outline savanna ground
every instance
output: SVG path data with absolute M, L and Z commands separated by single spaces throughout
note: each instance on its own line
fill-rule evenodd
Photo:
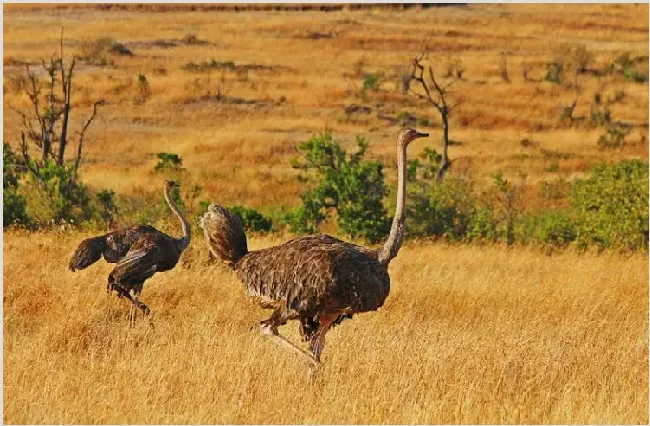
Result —
M 391 266 L 392 292 L 381 311 L 356 317 L 329 332 L 322 371 L 313 383 L 307 378 L 307 366 L 249 329 L 266 314 L 250 304 L 227 269 L 206 263 L 206 247 L 198 235 L 176 269 L 147 281 L 142 298 L 155 312 L 153 331 L 143 320 L 129 330 L 126 302 L 106 295 L 104 283 L 111 266 L 101 263 L 74 275 L 65 269 L 69 255 L 88 231 L 52 231 L 4 233 L 3 334 L 4 423 L 648 423 L 648 254 L 562 252 L 548 256 L 534 248 L 409 242 Z M 94 190 L 108 189 L 133 196 L 157 190 L 162 177 L 153 172 L 156 151 L 174 152 L 183 157 L 183 186 L 200 184 L 205 199 L 262 208 L 297 205 L 303 186 L 290 164 L 295 144 L 326 129 L 350 148 L 357 134 L 370 140 L 369 155 L 385 162 L 387 178 L 394 179 L 394 138 L 397 118 L 415 114 L 418 128 L 433 133 L 428 141 L 413 142 L 412 155 L 427 145 L 438 148 L 439 120 L 433 109 L 400 91 L 410 60 L 427 45 L 436 55 L 439 71 L 460 58 L 464 77 L 454 85 L 454 97 L 465 100 L 451 118 L 453 172 L 488 181 L 495 170 L 530 183 L 582 176 L 596 163 L 637 157 L 647 161 L 648 85 L 613 75 L 582 74 L 574 123 L 559 120 L 560 109 L 576 99 L 572 88 L 543 81 L 547 65 L 565 45 L 583 44 L 593 55 L 592 69 L 602 69 L 625 51 L 639 57 L 648 54 L 648 6 L 643 5 L 471 5 L 467 7 L 317 11 L 223 11 L 160 6 L 109 8 L 102 6 L 4 5 L 4 140 L 16 146 L 21 122 L 7 107 L 25 105 L 18 78 L 25 62 L 35 63 L 58 51 L 61 25 L 67 53 L 83 53 L 88 43 L 105 36 L 127 45 L 132 56 L 111 55 L 112 65 L 100 66 L 80 61 L 76 80 L 75 125 L 100 97 L 107 101 L 89 133 L 80 179 Z M 612 99 L 610 115 L 632 127 L 624 147 L 602 152 L 596 143 L 604 129 L 587 123 L 595 92 Z M 235 63 L 205 72 L 189 72 L 182 66 L 213 61 Z M 286 240 L 288 235 L 251 238 L 250 247 L 260 248 Z M 377 86 L 361 95 L 366 75 L 380 73 Z M 507 52 L 510 83 L 501 78 L 500 53 Z M 138 75 L 145 75 L 150 90 L 144 101 Z M 370 113 L 344 111 L 353 104 L 369 107 Z M 296 340 L 294 324 L 286 332 Z M 177 234 L 176 225 L 163 229 Z M 525 80 L 521 68 L 531 68 Z

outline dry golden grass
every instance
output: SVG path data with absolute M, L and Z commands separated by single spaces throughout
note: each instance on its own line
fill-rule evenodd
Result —
M 353 147 L 355 135 L 364 135 L 370 142 L 369 154 L 394 168 L 394 137 L 397 128 L 377 116 L 396 116 L 405 111 L 431 122 L 429 146 L 439 146 L 439 117 L 433 108 L 401 93 L 401 76 L 409 70 L 410 61 L 426 44 L 437 54 L 436 71 L 443 75 L 446 62 L 459 57 L 465 66 L 464 80 L 454 85 L 454 97 L 466 100 L 451 118 L 451 138 L 462 143 L 451 147 L 450 158 L 457 160 L 451 173 L 464 172 L 488 183 L 497 169 L 510 178 L 526 173 L 528 183 L 584 175 L 595 162 L 647 157 L 648 87 L 616 76 L 581 76 L 582 92 L 574 115 L 586 117 L 595 92 L 601 85 L 604 99 L 622 90 L 625 98 L 611 106 L 613 118 L 633 125 L 626 148 L 612 152 L 599 151 L 596 140 L 605 130 L 581 124 L 568 128 L 559 121 L 560 107 L 573 101 L 573 90 L 546 82 L 525 82 L 521 72 L 522 63 L 531 63 L 530 79 L 541 80 L 560 46 L 583 44 L 595 56 L 592 67 L 603 68 L 624 51 L 638 57 L 648 53 L 648 4 L 558 5 L 472 5 L 463 7 L 398 10 L 381 9 L 291 12 L 287 11 L 248 11 L 239 13 L 178 5 L 122 6 L 109 9 L 101 5 L 10 5 L 4 13 L 4 107 L 25 105 L 14 79 L 24 71 L 20 61 L 38 62 L 58 51 L 60 26 L 64 25 L 67 54 L 79 53 L 85 43 L 109 36 L 133 49 L 134 57 L 116 57 L 113 67 L 96 67 L 80 62 L 77 75 L 76 120 L 87 114 L 89 102 L 100 97 L 108 101 L 89 133 L 82 180 L 93 188 L 128 193 L 151 179 L 155 152 L 168 151 L 182 155 L 190 180 L 204 187 L 203 198 L 219 197 L 219 202 L 244 204 L 257 208 L 270 205 L 295 206 L 302 188 L 290 166 L 294 145 L 327 128 L 348 147 Z M 215 61 L 274 66 L 275 70 L 251 70 L 246 74 L 231 72 L 190 73 L 181 69 L 184 64 Z M 3 140 L 17 144 L 20 126 L 16 114 L 5 108 Z M 367 103 L 359 96 L 365 73 L 382 72 L 380 91 L 368 94 Z M 144 104 L 136 104 L 138 74 L 148 77 L 152 97 Z M 255 102 L 259 105 L 234 104 L 203 97 L 216 94 L 219 86 L 227 96 Z M 500 53 L 507 52 L 511 83 L 504 83 L 499 76 Z M 572 158 L 555 160 L 556 168 L 543 158 L 542 149 L 560 151 Z M 362 103 L 372 108 L 371 114 L 344 114 L 345 106 Z M 178 41 L 192 33 L 208 44 L 186 45 Z M 530 149 L 519 145 L 522 138 L 533 139 L 538 145 Z M 177 47 L 161 48 L 156 41 L 178 42 Z M 258 167 L 267 169 L 263 181 L 255 174 Z M 219 171 L 219 179 L 204 171 Z
M 377 312 L 360 315 L 329 332 L 322 370 L 315 383 L 309 382 L 306 365 L 250 328 L 267 314 L 246 300 L 239 283 L 226 268 L 205 265 L 206 248 L 198 237 L 175 270 L 157 275 L 146 283 L 142 298 L 155 312 L 153 331 L 142 319 L 129 330 L 126 302 L 106 295 L 104 283 L 111 266 L 101 263 L 75 274 L 65 270 L 68 257 L 86 233 L 47 232 L 32 234 L 9 232 L 4 237 L 4 423 L 585 423 L 648 423 L 648 262 L 645 254 L 628 256 L 565 253 L 548 257 L 535 250 L 409 243 L 391 265 L 392 289 L 385 306 Z M 277 243 L 278 239 L 252 239 L 253 249 Z M 283 327 L 291 338 L 297 339 L 296 324 Z

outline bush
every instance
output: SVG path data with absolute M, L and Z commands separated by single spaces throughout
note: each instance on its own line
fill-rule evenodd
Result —
M 557 84 L 562 84 L 564 79 L 564 64 L 560 62 L 555 61 L 553 62 L 547 63 L 546 67 L 547 69 L 544 79 L 547 81 Z
M 645 59 L 641 58 L 632 58 L 629 51 L 618 56 L 611 65 L 611 69 L 615 72 L 623 76 L 623 78 L 639 83 L 648 82 L 647 56 Z M 645 64 L 645 69 L 639 69 L 636 63 Z
M 30 166 L 31 170 L 26 173 L 24 183 L 20 189 L 20 193 L 26 196 L 27 215 L 38 225 L 43 226 L 59 222 L 78 223 L 89 220 L 93 213 L 90 203 L 90 198 L 84 185 L 75 180 L 74 166 L 57 166 L 53 160 L 47 160 L 43 166 L 34 163 Z
M 625 139 L 632 129 L 617 125 L 613 125 L 608 128 L 606 133 L 600 136 L 597 143 L 600 149 L 614 149 L 622 147 L 625 145 Z
M 468 236 L 473 213 L 473 198 L 469 181 L 459 178 L 451 177 L 434 185 L 425 193 L 419 193 L 415 191 L 410 196 L 411 202 L 407 202 L 408 227 L 406 227 L 409 236 L 430 236 L 443 237 L 451 241 L 459 241 L 464 239 Z
M 256 210 L 238 205 L 236 205 L 229 208 L 232 212 L 240 217 L 246 231 L 266 233 L 270 231 L 272 227 L 272 221 Z
M 158 172 L 169 170 L 173 170 L 175 171 L 182 170 L 182 158 L 176 154 L 163 152 L 160 152 L 155 155 L 159 160 L 154 169 L 157 173 Z
M 247 232 L 252 232 L 265 233 L 271 231 L 273 223 L 271 219 L 265 216 L 257 210 L 242 206 L 236 205 L 228 207 L 227 208 L 239 217 Z M 207 211 L 211 203 L 208 201 L 199 201 L 199 213 L 197 219 L 203 216 Z
M 338 142 L 334 141 L 329 133 L 313 137 L 297 147 L 305 161 L 294 160 L 293 167 L 308 171 L 315 186 L 300 194 L 303 205 L 285 217 L 293 233 L 315 233 L 321 222 L 326 218 L 328 209 L 335 209 L 338 215 L 338 225 L 341 232 L 353 238 L 362 237 L 373 243 L 386 235 L 390 225 L 383 203 L 383 198 L 387 192 L 383 178 L 383 168 L 379 161 L 363 161 L 367 146 L 367 142 L 361 138 L 357 138 L 358 152 L 348 155 Z
M 25 165 L 16 155 L 9 144 L 3 142 L 3 227 L 13 224 L 27 224 L 29 221 L 26 211 L 26 199 L 18 193 L 18 186 L 20 178 L 25 174 Z
M 104 190 L 96 194 L 96 199 L 99 204 L 99 212 L 98 210 L 99 217 L 109 225 L 113 222 L 114 218 L 118 211 L 116 204 L 115 197 L 115 192 L 111 190 Z
M 552 210 L 531 215 L 522 219 L 521 229 L 519 233 L 522 243 L 535 242 L 540 243 L 546 246 L 565 247 L 575 240 L 577 236 L 576 225 L 576 221 L 568 212 L 560 210 Z
M 601 248 L 620 247 L 635 249 L 648 247 L 648 164 L 639 160 L 626 160 L 619 164 L 598 166 L 588 179 L 575 181 L 570 198 L 578 220 L 576 240 L 580 246 L 595 244 Z

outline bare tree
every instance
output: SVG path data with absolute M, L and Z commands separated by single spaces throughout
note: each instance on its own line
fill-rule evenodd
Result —
M 425 100 L 435 107 L 440 114 L 442 125 L 442 155 L 440 167 L 436 175 L 436 180 L 440 182 L 451 165 L 451 161 L 448 156 L 449 133 L 449 114 L 462 102 L 459 100 L 454 103 L 450 103 L 448 96 L 450 94 L 449 89 L 462 75 L 457 74 L 457 78 L 450 80 L 442 85 L 436 80 L 431 62 L 428 57 L 428 52 L 424 52 L 418 57 L 414 58 L 412 71 L 410 76 L 410 80 L 417 83 L 421 91 L 414 90 L 413 84 L 409 84 L 409 91 L 418 97 Z
M 47 60 L 41 60 L 42 70 L 38 72 L 32 69 L 29 63 L 25 65 L 27 79 L 24 90 L 29 100 L 30 106 L 25 110 L 11 108 L 20 115 L 23 129 L 21 133 L 22 153 L 30 168 L 38 176 L 37 168 L 49 161 L 53 161 L 59 166 L 65 166 L 65 152 L 71 141 L 69 124 L 72 108 L 73 79 L 76 60 L 74 55 L 68 65 L 64 61 L 63 38 L 63 27 L 60 42 L 60 56 L 54 55 Z M 78 136 L 76 157 L 73 163 L 75 176 L 81 161 L 84 137 L 90 125 L 97 115 L 98 107 L 103 104 L 103 100 L 99 100 L 93 103 L 91 116 L 84 121 L 80 131 L 75 132 Z M 40 160 L 38 165 L 31 164 L 27 139 L 40 150 Z

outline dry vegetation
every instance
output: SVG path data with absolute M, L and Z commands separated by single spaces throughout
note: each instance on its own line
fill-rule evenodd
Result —
M 176 5 L 165 14 L 162 5 L 146 11 L 136 5 L 107 10 L 102 6 L 45 7 L 9 5 L 4 10 L 4 106 L 24 104 L 15 79 L 24 72 L 23 62 L 40 63 L 40 59 L 58 52 L 60 27 L 65 26 L 64 40 L 68 52 L 89 55 L 91 42 L 108 37 L 132 50 L 132 56 L 109 55 L 114 64 L 104 67 L 81 61 L 77 75 L 77 120 L 95 99 L 105 98 L 107 103 L 87 137 L 87 156 L 82 169 L 82 180 L 96 190 L 112 189 L 119 193 L 131 193 L 139 186 L 148 187 L 156 152 L 167 151 L 181 155 L 188 173 L 183 182 L 201 184 L 204 198 L 217 197 L 225 204 L 240 203 L 256 208 L 274 205 L 295 206 L 302 187 L 290 165 L 294 145 L 327 128 L 351 147 L 357 134 L 370 141 L 370 153 L 393 169 L 396 126 L 386 119 L 409 113 L 430 124 L 418 126 L 434 134 L 428 143 L 439 149 L 439 119 L 434 108 L 402 93 L 402 79 L 413 57 L 426 46 L 436 54 L 438 73 L 446 73 L 447 64 L 460 59 L 465 70 L 462 81 L 454 85 L 454 98 L 466 100 L 451 118 L 453 172 L 488 180 L 496 169 L 515 179 L 524 172 L 529 182 L 584 175 L 595 162 L 628 158 L 647 158 L 648 86 L 615 76 L 581 75 L 583 90 L 573 116 L 586 117 L 595 92 L 602 86 L 603 99 L 624 91 L 624 97 L 610 106 L 613 118 L 634 126 L 625 149 L 602 153 L 596 143 L 603 130 L 580 122 L 570 127 L 559 120 L 562 105 L 570 105 L 575 96 L 573 89 L 542 81 L 548 64 L 564 45 L 584 45 L 593 55 L 592 69 L 603 69 L 624 52 L 648 57 L 648 8 L 641 5 L 478 5 L 428 9 L 307 12 L 268 11 L 228 12 L 196 10 Z M 5 108 L 3 140 L 17 144 L 20 125 L 16 115 Z M 380 73 L 378 91 L 370 91 L 365 102 L 360 95 L 366 74 Z M 507 52 L 510 84 L 501 80 L 499 67 L 502 52 Z M 142 104 L 138 75 L 145 74 L 151 94 Z M 212 60 L 223 65 L 192 73 L 183 66 L 209 64 Z M 345 113 L 345 108 L 354 104 L 370 107 L 370 113 Z M 532 67 L 525 82 L 521 69 L 524 64 Z M 424 141 L 413 146 L 412 153 L 421 151 Z M 530 146 L 521 145 L 523 138 L 535 142 Z
M 155 311 L 155 330 L 142 321 L 129 330 L 126 301 L 106 296 L 104 282 L 110 267 L 104 263 L 73 275 L 64 268 L 69 254 L 85 233 L 41 233 L 37 245 L 29 234 L 11 233 L 4 238 L 4 423 L 560 423 L 648 423 L 647 258 L 643 256 L 568 254 L 546 257 L 533 250 L 487 247 L 408 244 L 391 266 L 392 290 L 384 309 L 345 322 L 329 333 L 322 372 L 314 383 L 309 382 L 306 364 L 250 329 L 266 314 L 250 304 L 229 270 L 205 265 L 206 252 L 202 241 L 195 241 L 181 268 L 154 277 L 146 284 L 142 299 Z M 279 242 L 268 239 L 254 239 L 252 244 L 255 249 Z M 284 328 L 297 340 L 296 324 Z
M 225 269 L 206 263 L 206 245 L 197 237 L 176 270 L 156 276 L 145 285 L 142 299 L 156 312 L 154 331 L 143 321 L 129 330 L 126 302 L 106 295 L 104 283 L 111 266 L 102 264 L 72 275 L 64 266 L 77 243 L 89 233 L 48 231 L 31 234 L 15 231 L 4 233 L 4 373 L 4 423 L 648 423 L 648 254 L 568 253 L 546 256 L 534 249 L 408 243 L 390 269 L 393 287 L 384 309 L 343 323 L 329 334 L 321 375 L 312 383 L 303 364 L 250 329 L 265 314 L 246 300 L 235 278 Z M 89 133 L 81 177 L 91 188 L 133 195 L 153 190 L 155 152 L 168 151 L 183 156 L 184 185 L 201 184 L 204 199 L 259 208 L 297 205 L 302 187 L 290 165 L 294 145 L 327 128 L 351 147 L 358 133 L 370 141 L 369 153 L 384 162 L 388 179 L 394 179 L 394 136 L 398 128 L 385 119 L 407 112 L 430 124 L 417 127 L 434 135 L 429 141 L 413 143 L 412 154 L 427 144 L 438 145 L 439 121 L 434 110 L 400 91 L 410 59 L 428 45 L 443 64 L 460 57 L 466 71 L 453 93 L 466 101 L 450 121 L 452 173 L 465 173 L 487 182 L 497 169 L 509 177 L 527 176 L 529 182 L 581 176 L 598 162 L 631 158 L 648 159 L 648 85 L 613 76 L 584 75 L 575 116 L 587 116 L 594 93 L 601 87 L 605 98 L 622 91 L 625 97 L 611 105 L 612 117 L 633 126 L 625 147 L 603 153 L 596 144 L 603 130 L 580 121 L 570 126 L 559 121 L 559 111 L 576 96 L 570 88 L 542 81 L 547 64 L 564 44 L 583 44 L 593 55 L 593 68 L 602 68 L 624 52 L 648 55 L 648 5 L 547 5 L 492 5 L 406 10 L 372 9 L 323 12 L 190 10 L 184 6 L 142 8 L 135 5 L 109 9 L 101 5 L 4 5 L 4 140 L 16 145 L 21 124 L 7 107 L 25 105 L 19 80 L 25 62 L 36 63 L 58 51 L 60 26 L 65 26 L 64 41 L 70 53 L 85 54 L 93 41 L 107 36 L 131 49 L 133 56 L 111 55 L 112 65 L 100 66 L 81 61 L 77 73 L 76 120 L 100 97 L 108 101 Z M 360 96 L 365 74 L 381 72 L 379 89 Z M 189 72 L 181 67 L 214 61 L 225 64 L 204 72 Z M 509 84 L 500 77 L 501 52 L 508 52 Z M 145 74 L 151 92 L 143 103 L 137 81 Z M 253 249 L 278 243 L 277 236 L 251 240 Z M 351 104 L 368 106 L 370 114 L 344 112 Z M 520 72 L 530 64 L 529 82 Z M 293 324 L 288 335 L 298 337 Z

